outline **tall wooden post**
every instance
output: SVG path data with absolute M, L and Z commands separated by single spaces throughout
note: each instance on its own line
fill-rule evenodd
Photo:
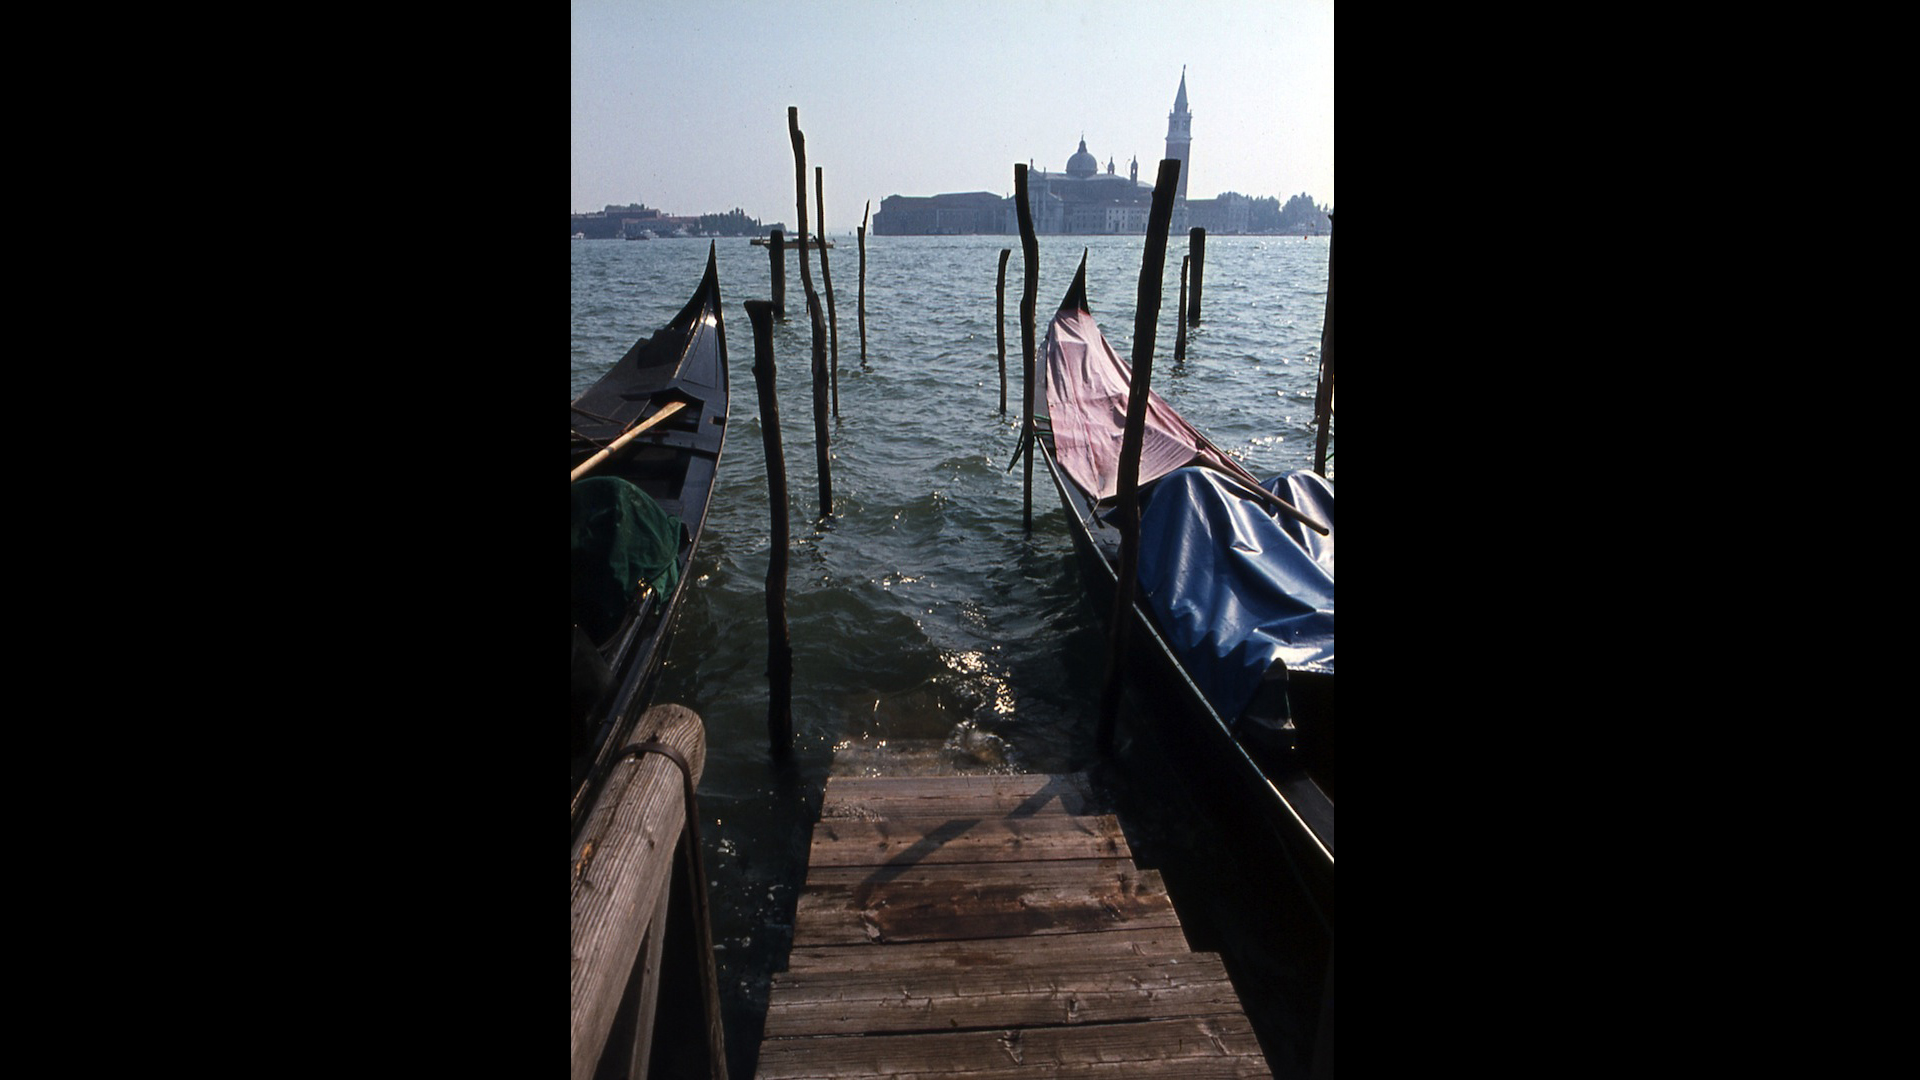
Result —
M 1201 227 L 1195 227 L 1189 230 L 1192 266 L 1191 273 L 1191 288 L 1189 306 L 1186 312 L 1186 321 L 1192 325 L 1197 325 L 1201 320 L 1201 296 L 1204 273 L 1206 230 Z
M 1004 322 L 1006 272 L 1011 249 L 1004 248 L 1000 251 L 996 295 L 996 329 L 998 348 L 998 359 L 1000 386 L 1000 415 L 1005 416 L 1007 400 L 1006 341 Z
M 1035 312 L 1037 298 L 1038 248 L 1028 196 L 1028 165 L 1016 163 L 1014 167 L 1017 217 L 1021 234 L 1025 275 L 1021 304 L 1023 363 L 1023 413 L 1021 442 L 1016 454 L 1026 452 L 1023 498 L 1023 525 L 1027 533 L 1031 533 L 1033 460 L 1031 442 L 1035 436 Z
M 812 330 L 811 344 L 814 420 L 818 479 L 819 517 L 822 521 L 833 516 L 829 423 L 829 376 L 825 327 L 818 294 L 810 292 L 808 296 L 808 313 Z
M 1317 430 L 1314 471 L 1323 477 L 1327 476 L 1327 457 L 1332 422 L 1335 373 L 1333 352 L 1334 322 L 1333 238 L 1329 237 L 1329 275 L 1328 294 L 1323 333 L 1321 370 L 1316 394 L 1315 413 Z
M 784 322 L 786 317 L 785 309 L 784 235 L 782 230 L 775 229 L 770 232 L 768 245 L 770 264 L 772 305 L 774 318 Z
M 674 1016 L 673 1037 L 686 1050 L 684 1075 L 726 1076 L 725 1050 L 702 868 L 697 859 L 697 820 L 687 816 L 707 757 L 704 728 L 698 715 L 683 706 L 666 704 L 651 707 L 636 723 L 632 744 L 621 754 L 572 848 L 572 1078 L 590 1080 L 604 1056 L 625 1067 L 647 1047 L 608 1044 L 617 1027 L 630 1033 L 651 1026 L 621 1017 L 623 1000 L 632 1006 L 649 997 Z M 654 952 L 645 940 L 651 929 L 663 947 L 664 964 L 649 964 Z M 662 994 L 643 985 L 649 975 L 668 985 Z M 630 977 L 636 966 L 646 967 L 640 987 Z M 670 909 L 664 921 L 655 917 L 661 905 Z M 706 1028 L 700 1035 L 691 1030 L 696 1022 Z
M 797 107 L 788 107 L 790 137 L 795 159 L 800 246 L 798 253 L 802 278 L 812 330 L 812 342 L 816 452 L 820 496 L 819 514 L 822 519 L 832 516 L 831 472 L 827 416 L 827 370 L 824 320 L 820 310 L 820 300 L 811 282 L 806 241 L 808 231 L 804 137 L 797 122 Z
M 867 363 L 865 289 L 866 267 L 866 240 L 870 210 L 870 199 L 866 204 L 866 214 L 858 231 L 858 245 L 860 261 L 858 299 L 858 318 L 863 369 Z
M 808 212 L 806 194 L 806 168 L 804 138 L 797 121 L 797 107 L 789 107 L 788 114 L 790 138 L 795 161 L 797 214 L 798 218 L 799 265 L 804 290 L 810 298 L 814 292 L 807 253 L 808 225 Z
M 776 760 L 789 757 L 792 746 L 791 692 L 792 680 L 792 653 L 786 609 L 790 536 L 786 474 L 782 444 L 771 328 L 772 304 L 766 301 L 751 300 L 744 303 L 753 327 L 755 361 L 753 369 L 758 395 L 764 451 L 767 467 L 772 526 L 766 588 L 766 607 L 768 626 L 768 674 L 770 690 L 768 724 L 771 751 Z
M 1186 351 L 1186 324 L 1185 313 L 1188 297 L 1188 275 L 1191 255 L 1182 257 L 1180 284 L 1180 296 L 1179 305 L 1176 309 L 1176 338 L 1174 358 L 1177 362 L 1184 360 Z
M 820 243 L 820 257 L 822 264 L 823 286 L 826 298 L 828 337 L 831 355 L 832 414 L 835 420 L 839 419 L 837 376 L 838 366 L 837 335 L 837 318 L 830 274 L 824 215 L 823 172 L 821 167 L 816 166 L 814 171 L 817 218 L 815 231 Z
M 1125 666 L 1124 656 L 1133 614 L 1139 543 L 1138 477 L 1151 379 L 1156 323 L 1162 297 L 1162 281 L 1168 232 L 1180 168 L 1179 159 L 1162 159 L 1153 194 L 1140 276 L 1128 404 L 1119 459 L 1117 522 L 1121 531 L 1120 566 L 1109 628 L 1109 656 L 1095 738 L 1100 752 L 1111 752 Z

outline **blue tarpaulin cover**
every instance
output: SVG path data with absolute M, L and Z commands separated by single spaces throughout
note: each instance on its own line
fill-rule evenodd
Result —
M 1334 672 L 1333 538 L 1315 533 L 1249 495 L 1239 481 L 1211 468 L 1188 467 L 1169 472 L 1148 492 L 1140 523 L 1139 584 L 1181 662 L 1220 715 L 1231 723 L 1244 712 L 1273 662 L 1283 660 L 1289 671 Z M 1270 479 L 1262 486 L 1333 527 L 1332 487 L 1315 473 L 1301 471 Z

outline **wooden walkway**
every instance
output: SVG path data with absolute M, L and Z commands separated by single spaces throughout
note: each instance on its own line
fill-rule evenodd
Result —
M 1042 1076 L 1270 1076 L 1257 1041 L 1217 954 L 1191 952 L 1158 872 L 1136 868 L 1116 818 L 1099 812 L 1083 776 L 829 777 L 797 913 L 788 971 L 774 974 L 758 1077 L 907 1076 L 988 1078 Z

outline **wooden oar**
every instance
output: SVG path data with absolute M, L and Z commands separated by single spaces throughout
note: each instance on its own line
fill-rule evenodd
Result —
M 1273 509 L 1293 518 L 1322 535 L 1330 535 L 1330 528 L 1305 512 L 1263 487 L 1246 485 L 1242 483 L 1235 483 L 1251 497 Z
M 572 469 L 570 482 L 576 480 L 609 457 L 616 451 L 638 436 L 683 408 L 687 403 L 683 401 L 672 401 L 662 407 L 643 422 L 630 429 L 605 448 L 595 454 L 580 465 Z
M 1331 535 L 1329 527 L 1259 484 L 1256 479 L 1250 480 L 1251 474 L 1243 474 L 1215 465 L 1216 471 L 1229 478 L 1252 498 L 1295 519 L 1321 535 Z M 1199 444 L 1212 453 L 1220 461 L 1232 461 L 1228 456 L 1203 435 L 1194 432 Z
M 1330 528 L 1305 512 L 1263 487 L 1247 484 L 1239 477 L 1221 470 L 1215 470 L 1230 479 L 1235 487 L 1251 498 L 1298 521 L 1322 535 L 1330 535 Z

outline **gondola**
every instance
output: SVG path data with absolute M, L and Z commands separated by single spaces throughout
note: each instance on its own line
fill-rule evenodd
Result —
M 711 245 L 704 277 L 683 310 L 655 334 L 636 343 L 598 382 L 572 403 L 573 527 L 573 831 L 577 833 L 606 774 L 652 699 L 709 509 L 726 434 L 729 398 L 727 354 L 715 250 Z
M 1261 483 L 1151 393 L 1139 474 L 1141 557 L 1126 659 L 1130 682 L 1163 725 L 1163 736 L 1210 787 L 1217 780 L 1237 808 L 1258 818 L 1290 862 L 1330 928 L 1334 909 L 1332 550 L 1332 485 L 1308 471 Z M 1084 581 L 1103 620 L 1112 609 L 1120 560 L 1121 533 L 1112 519 L 1131 370 L 1104 340 L 1087 306 L 1085 258 L 1047 333 L 1044 350 L 1044 415 L 1036 417 L 1035 443 L 1062 499 Z M 1326 524 L 1326 535 L 1301 524 L 1300 515 Z

